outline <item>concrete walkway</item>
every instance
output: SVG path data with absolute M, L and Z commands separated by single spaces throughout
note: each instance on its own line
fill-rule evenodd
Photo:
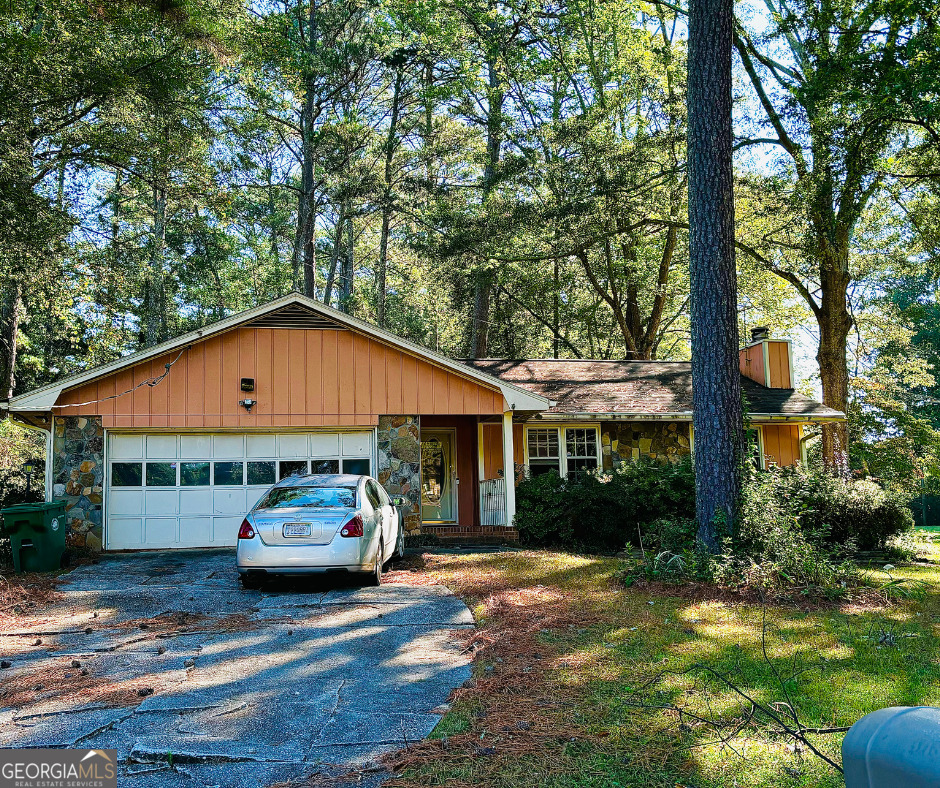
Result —
M 25 627 L 0 635 L 0 658 L 12 664 L 0 672 L 6 706 L 0 710 L 0 747 L 117 748 L 121 768 L 119 784 L 141 788 L 224 786 L 246 788 L 313 776 L 313 784 L 373 763 L 377 757 L 429 735 L 451 690 L 470 677 L 469 659 L 462 653 L 455 630 L 474 626 L 465 604 L 441 586 L 386 585 L 370 589 L 306 580 L 249 592 L 238 587 L 232 551 L 188 551 L 117 556 L 72 571 L 63 586 L 64 602 L 29 619 Z M 373 770 L 365 784 L 381 782 L 382 772 Z

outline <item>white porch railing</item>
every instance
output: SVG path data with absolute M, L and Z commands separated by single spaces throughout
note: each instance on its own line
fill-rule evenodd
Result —
M 480 508 L 481 526 L 506 526 L 506 481 L 502 478 L 484 480 L 480 482 Z

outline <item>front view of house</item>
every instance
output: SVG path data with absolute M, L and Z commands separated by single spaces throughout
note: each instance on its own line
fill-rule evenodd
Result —
M 514 539 L 515 490 L 504 470 L 569 473 L 643 456 L 672 459 L 692 452 L 691 377 L 688 363 L 656 362 L 453 360 L 294 293 L 141 352 L 16 397 L 4 406 L 15 421 L 48 432 L 47 499 L 65 499 L 73 541 L 93 549 L 126 550 L 232 546 L 243 516 L 273 482 L 296 473 L 349 473 L 374 475 L 391 495 L 404 497 L 406 530 L 466 541 Z M 806 424 L 845 417 L 792 391 L 788 343 L 760 338 L 742 351 L 742 374 L 764 463 L 789 464 L 800 460 Z

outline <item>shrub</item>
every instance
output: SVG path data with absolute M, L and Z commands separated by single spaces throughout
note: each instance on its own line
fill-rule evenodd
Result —
M 563 479 L 553 472 L 522 481 L 517 492 L 517 510 L 514 522 L 524 543 L 536 545 L 588 546 L 610 549 L 622 548 L 625 542 L 639 543 L 641 530 L 644 543 L 653 522 L 680 521 L 694 516 L 694 477 L 689 460 L 667 465 L 649 459 L 622 464 L 614 471 L 582 473 Z M 671 535 L 666 537 L 667 545 L 677 546 Z M 663 543 L 660 538 L 650 536 L 657 545 Z M 661 525 L 660 530 L 667 531 L 666 525 Z
M 913 521 L 905 501 L 898 493 L 889 491 L 870 480 L 845 479 L 833 476 L 823 470 L 794 466 L 756 474 L 745 486 L 740 519 L 743 537 L 746 531 L 755 535 L 763 518 L 768 520 L 771 509 L 779 515 L 790 515 L 799 529 L 809 543 L 844 552 L 853 549 L 872 550 L 885 548 L 889 541 L 913 527 Z
M 854 550 L 890 549 L 914 524 L 904 498 L 872 481 L 836 478 L 822 470 L 798 466 L 755 473 L 744 486 L 736 540 L 726 540 L 726 553 L 760 565 L 766 563 L 767 578 L 791 575 L 795 582 L 812 584 L 840 574 L 838 557 Z M 524 544 L 620 548 L 626 543 L 642 544 L 646 551 L 656 554 L 664 551 L 679 554 L 695 549 L 695 506 L 694 475 L 690 461 L 671 464 L 643 460 L 622 464 L 613 471 L 582 473 L 565 480 L 552 473 L 525 480 L 518 486 L 516 524 Z

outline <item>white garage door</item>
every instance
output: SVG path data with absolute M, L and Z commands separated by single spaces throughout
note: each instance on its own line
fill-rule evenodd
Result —
M 105 540 L 107 550 L 234 546 L 241 521 L 265 490 L 279 479 L 298 473 L 343 473 L 370 474 L 373 454 L 373 433 L 367 431 L 270 434 L 109 434 Z

